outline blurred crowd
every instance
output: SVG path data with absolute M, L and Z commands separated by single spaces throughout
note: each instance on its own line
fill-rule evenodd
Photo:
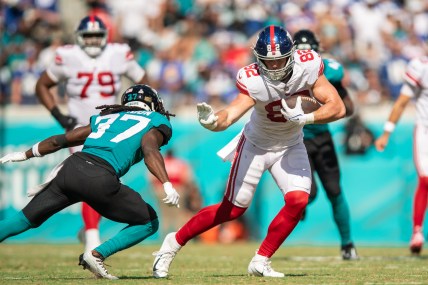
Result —
M 360 106 L 373 105 L 394 100 L 398 94 L 406 64 L 411 58 L 427 54 L 428 46 L 428 1 L 424 0 L 294 0 L 290 1 L 274 0 L 88 0 L 73 1 L 59 0 L 0 0 L 0 67 L 0 103 L 5 104 L 39 104 L 35 95 L 35 83 L 41 73 L 54 59 L 55 48 L 61 45 L 74 43 L 74 30 L 80 19 L 90 13 L 94 13 L 106 23 L 109 29 L 109 40 L 115 42 L 125 42 L 130 45 L 139 64 L 146 69 L 150 83 L 160 92 L 168 107 L 178 112 L 201 101 L 209 102 L 215 108 L 230 101 L 239 92 L 235 86 L 235 78 L 237 70 L 254 60 L 251 48 L 256 33 L 267 24 L 283 25 L 292 35 L 299 29 L 311 29 L 319 36 L 324 52 L 329 53 L 343 64 L 346 70 L 345 86 L 349 88 L 352 97 Z M 59 101 L 67 99 L 61 87 L 57 91 Z

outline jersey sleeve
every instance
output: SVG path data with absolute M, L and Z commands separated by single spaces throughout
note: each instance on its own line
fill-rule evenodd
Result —
M 322 59 L 320 55 L 312 50 L 297 50 L 294 55 L 295 64 L 298 64 L 304 71 L 300 79 L 306 81 L 307 85 L 311 86 L 314 85 L 317 80 L 324 72 L 324 64 Z
M 248 89 L 246 85 L 245 78 L 244 79 L 245 74 L 244 69 L 240 69 L 237 74 L 236 79 L 236 86 L 240 92 L 241 93 L 247 95 L 249 95 L 249 93 Z
M 401 93 L 410 97 L 415 97 L 420 91 L 422 86 L 421 83 L 421 79 L 424 71 L 424 67 L 420 59 L 416 57 L 416 59 L 411 60 L 408 65 L 404 76 L 404 83 L 401 90 Z
M 414 60 L 410 61 L 406 69 L 404 77 L 404 80 L 411 85 L 417 86 L 421 86 L 420 81 L 421 75 L 423 71 L 423 67 L 419 59 L 412 59 Z
M 144 69 L 136 62 L 133 54 L 130 48 L 127 44 L 122 44 L 122 50 L 124 58 L 125 65 L 126 67 L 125 76 L 132 80 L 134 82 L 138 82 L 144 77 L 145 73 Z
M 51 79 L 55 82 L 57 82 L 61 80 L 66 79 L 66 71 L 65 73 L 66 65 L 66 61 L 64 53 L 63 48 L 58 48 L 55 53 L 55 59 L 53 63 L 49 65 L 46 71 L 50 79 Z
M 168 119 L 164 116 L 158 113 L 154 112 L 153 116 L 151 121 L 154 128 L 155 128 L 162 133 L 164 139 L 163 140 L 163 144 L 161 145 L 165 145 L 168 143 L 172 136 L 172 127 Z

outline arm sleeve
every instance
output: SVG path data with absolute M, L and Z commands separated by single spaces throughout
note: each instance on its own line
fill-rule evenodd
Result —
M 126 69 L 125 76 L 132 80 L 134 82 L 138 82 L 144 77 L 145 73 L 144 69 L 135 61 L 133 53 L 131 51 L 129 46 L 125 44 L 125 57 Z
M 162 146 L 167 144 L 172 136 L 172 129 L 166 125 L 163 124 L 156 127 L 155 127 L 163 136 L 163 141 Z

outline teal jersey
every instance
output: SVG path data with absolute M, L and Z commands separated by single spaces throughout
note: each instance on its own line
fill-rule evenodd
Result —
M 335 85 L 335 83 L 340 83 L 344 76 L 344 69 L 342 65 L 337 61 L 333 59 L 323 59 L 324 67 L 324 74 L 331 84 Z M 315 137 L 319 134 L 329 131 L 328 124 L 310 124 L 304 126 L 303 130 L 305 139 L 311 139 Z
M 143 136 L 152 128 L 157 128 L 162 125 L 162 129 L 168 128 L 169 134 L 163 132 L 166 137 L 164 143 L 165 145 L 170 138 L 172 128 L 170 123 L 166 117 L 156 112 L 138 111 L 125 111 L 117 113 L 102 116 L 96 115 L 91 117 L 90 121 L 92 132 L 86 140 L 82 151 L 91 154 L 95 155 L 109 162 L 115 170 L 118 176 L 120 177 L 127 173 L 130 167 L 143 159 L 143 153 L 141 147 L 141 141 Z

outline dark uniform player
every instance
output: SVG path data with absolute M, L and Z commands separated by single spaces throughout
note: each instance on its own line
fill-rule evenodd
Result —
M 307 150 L 312 171 L 312 174 L 318 173 L 321 182 L 327 194 L 327 196 L 332 206 L 334 220 L 338 228 L 341 239 L 341 245 L 342 259 L 347 260 L 359 259 L 351 237 L 349 207 L 341 190 L 339 165 L 332 138 L 327 124 L 311 124 L 304 126 L 304 143 Z M 347 117 L 352 115 L 354 107 L 350 97 L 341 82 L 344 75 L 344 71 L 342 65 L 334 59 L 328 58 L 323 58 L 324 66 L 324 75 L 337 90 L 345 105 Z M 319 42 L 315 35 L 310 30 L 299 30 L 294 36 L 295 45 L 297 49 L 320 51 Z M 309 203 L 313 202 L 317 194 L 317 185 L 313 174 Z
M 102 109 L 100 114 L 91 117 L 89 125 L 75 129 L 65 134 L 53 136 L 38 143 L 25 152 L 11 153 L 0 159 L 0 163 L 21 161 L 51 153 L 63 148 L 84 144 L 83 152 L 77 152 L 66 159 L 55 177 L 16 216 L 0 221 L 0 241 L 39 226 L 54 214 L 67 207 L 78 202 L 84 201 L 105 217 L 117 222 L 129 224 L 116 235 L 93 250 L 80 255 L 79 264 L 88 269 L 98 278 L 116 279 L 118 278 L 108 273 L 103 264 L 103 260 L 113 254 L 137 244 L 158 231 L 159 224 L 156 212 L 137 192 L 120 182 L 119 177 L 123 176 L 132 166 L 143 159 L 150 172 L 162 182 L 167 195 L 163 202 L 171 206 L 178 206 L 179 197 L 169 180 L 159 148 L 167 144 L 172 134 L 172 129 L 169 120 L 169 113 L 165 111 L 162 101 L 155 90 L 146 85 L 136 85 L 127 89 L 122 96 L 121 105 L 105 105 L 96 108 Z

